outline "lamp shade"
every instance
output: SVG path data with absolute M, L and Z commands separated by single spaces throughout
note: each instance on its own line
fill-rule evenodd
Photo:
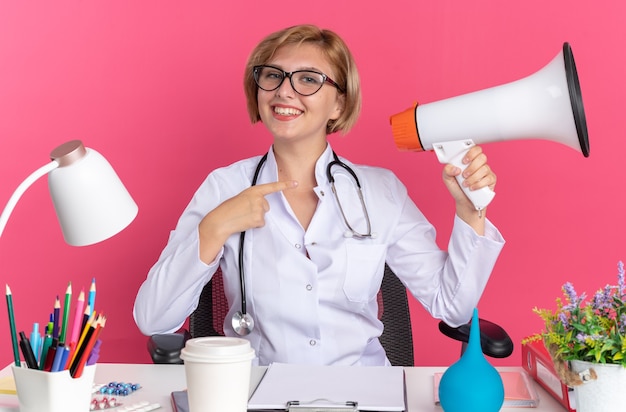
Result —
M 73 246 L 85 246 L 102 241 L 118 233 L 133 221 L 138 212 L 138 207 L 107 160 L 95 150 L 84 147 L 81 141 L 76 140 L 65 143 L 53 150 L 49 157 L 59 165 L 48 173 L 49 190 L 66 243 Z

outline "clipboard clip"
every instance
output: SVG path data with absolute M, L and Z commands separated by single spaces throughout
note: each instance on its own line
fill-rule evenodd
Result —
M 358 412 L 358 403 L 354 401 L 347 401 L 343 403 L 333 402 L 327 399 L 318 399 L 304 403 L 297 401 L 287 401 L 285 411 L 290 412 Z

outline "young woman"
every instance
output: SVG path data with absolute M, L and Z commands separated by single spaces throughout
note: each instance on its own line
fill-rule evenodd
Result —
M 176 331 L 196 307 L 202 288 L 221 266 L 230 309 L 224 325 L 227 336 L 245 336 L 251 342 L 261 366 L 273 362 L 360 365 L 389 365 L 378 338 L 384 327 L 378 319 L 377 293 L 380 289 L 385 261 L 430 314 L 455 326 L 469 321 L 504 243 L 497 229 L 487 220 L 485 211 L 479 215 L 456 181 L 459 169 L 447 164 L 443 170 L 443 179 L 457 206 L 448 251 L 437 248 L 434 229 L 408 196 L 406 189 L 390 170 L 354 164 L 334 153 L 326 137 L 335 132 L 346 133 L 356 123 L 361 103 L 359 77 L 352 55 L 343 41 L 334 32 L 303 24 L 270 34 L 254 49 L 247 64 L 244 83 L 252 123 L 260 121 L 271 133 L 274 141 L 267 153 L 212 171 L 194 195 L 162 253 L 138 292 L 134 309 L 135 321 L 144 335 Z M 476 145 L 467 153 L 463 184 L 473 189 L 495 185 L 496 177 L 489 167 L 482 149 Z

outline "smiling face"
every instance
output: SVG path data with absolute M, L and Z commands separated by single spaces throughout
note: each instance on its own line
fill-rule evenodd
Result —
M 283 82 L 278 89 L 271 91 L 266 91 L 259 88 L 257 92 L 258 106 L 259 113 L 262 121 L 274 137 L 275 143 L 299 141 L 304 139 L 318 141 L 325 144 L 327 132 L 328 121 L 336 119 L 340 116 L 343 106 L 344 98 L 337 88 L 328 83 L 324 83 L 320 90 L 311 96 L 303 96 L 297 93 L 292 87 L 288 77 Z M 270 61 L 266 63 L 287 72 L 299 70 L 312 70 L 326 74 L 329 78 L 334 78 L 332 67 L 318 46 L 312 44 L 305 43 L 298 45 L 286 45 L 278 49 Z

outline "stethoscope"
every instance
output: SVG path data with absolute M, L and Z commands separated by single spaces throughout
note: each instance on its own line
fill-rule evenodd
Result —
M 368 212 L 365 203 L 360 182 L 355 172 L 347 165 L 339 159 L 337 155 L 333 152 L 334 160 L 327 165 L 326 172 L 327 178 L 332 190 L 334 197 L 347 229 L 343 237 L 360 239 L 375 238 L 376 234 L 371 231 L 371 224 Z M 364 234 L 355 230 L 349 223 L 346 217 L 335 187 L 335 180 L 331 170 L 335 166 L 339 166 L 348 172 L 354 180 L 357 188 L 357 192 L 366 224 L 367 230 Z M 245 231 L 240 233 L 238 262 L 239 266 L 240 287 L 241 297 L 241 310 L 236 312 L 233 316 L 231 321 L 234 332 L 241 336 L 247 336 L 254 328 L 254 320 L 247 310 L 244 267 L 244 253 Z M 257 182 L 262 166 L 266 162 L 268 154 L 266 153 L 259 161 L 255 170 L 252 181 L 251 186 L 255 186 Z

